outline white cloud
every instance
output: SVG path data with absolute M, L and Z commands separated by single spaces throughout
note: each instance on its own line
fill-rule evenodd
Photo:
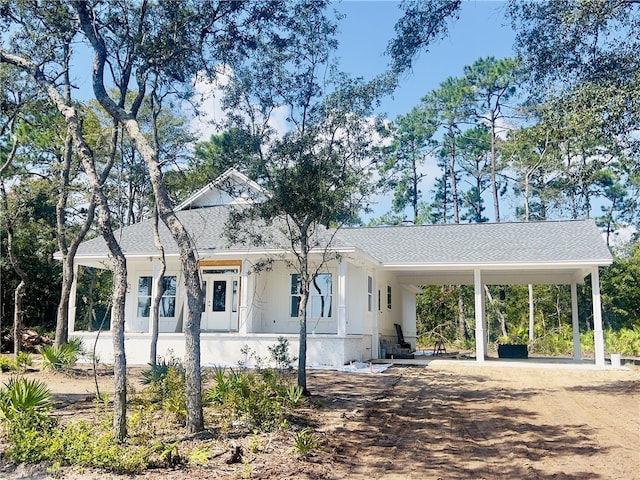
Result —
M 203 141 L 209 140 L 211 135 L 223 133 L 221 126 L 227 114 L 222 107 L 223 90 L 230 82 L 234 74 L 233 70 L 227 66 L 220 65 L 215 78 L 210 77 L 204 73 L 199 73 L 194 80 L 195 95 L 193 99 L 197 109 L 191 124 L 192 131 Z M 287 122 L 288 112 L 287 107 L 279 106 L 272 111 L 268 120 L 268 125 L 281 135 L 289 129 Z
M 212 135 L 222 133 L 219 125 L 226 116 L 222 107 L 222 98 L 223 94 L 222 90 L 229 82 L 234 72 L 229 67 L 221 66 L 215 78 L 212 78 L 203 73 L 199 73 L 194 80 L 194 85 L 195 95 L 193 100 L 198 111 L 194 113 L 194 118 L 191 123 L 191 127 L 200 140 L 207 141 Z

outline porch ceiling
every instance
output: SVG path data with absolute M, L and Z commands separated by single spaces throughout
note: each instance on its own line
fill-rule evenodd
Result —
M 561 284 L 582 283 L 591 270 L 589 266 L 543 267 L 526 267 L 521 265 L 516 266 L 497 268 L 480 268 L 482 283 L 492 285 Z M 474 285 L 474 268 L 435 268 L 421 269 L 416 267 L 396 268 L 385 269 L 395 275 L 401 284 L 421 286 L 422 285 Z

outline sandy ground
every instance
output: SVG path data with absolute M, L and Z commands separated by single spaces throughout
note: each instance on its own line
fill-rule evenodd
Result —
M 151 480 L 188 478 L 194 480 L 202 478 L 381 479 L 640 479 L 640 367 L 604 371 L 530 368 L 479 367 L 461 364 L 424 367 L 394 366 L 379 374 L 357 374 L 310 370 L 308 384 L 312 394 L 312 406 L 303 411 L 301 418 L 318 432 L 323 444 L 308 460 L 297 459 L 292 450 L 291 432 L 262 437 L 260 451 L 245 455 L 244 464 L 227 465 L 222 454 L 232 443 L 244 445 L 247 453 L 249 439 L 218 440 L 218 452 L 207 466 L 182 466 L 175 469 L 152 470 L 138 477 Z M 69 417 L 92 411 L 93 378 L 85 375 L 64 376 L 31 372 L 28 376 L 46 380 L 54 394 L 56 413 Z M 49 478 L 42 466 L 11 466 L 0 463 L 0 478 Z M 62 472 L 69 479 L 91 478 L 100 479 L 133 478 L 95 472 L 66 469 Z M 109 390 L 109 376 L 100 377 L 101 388 Z M 131 374 L 134 385 L 140 370 Z

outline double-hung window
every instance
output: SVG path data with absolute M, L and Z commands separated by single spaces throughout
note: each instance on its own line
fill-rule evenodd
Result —
M 323 273 L 315 275 L 309 287 L 309 294 L 307 308 L 307 313 L 310 318 L 332 318 L 332 274 L 328 273 Z M 294 318 L 299 317 L 301 286 L 300 274 L 291 274 L 290 279 L 290 316 Z
M 163 285 L 164 291 L 159 308 L 159 317 L 175 317 L 176 292 L 177 286 L 177 276 L 163 276 Z M 152 299 L 152 286 L 153 280 L 151 276 L 143 276 L 138 278 L 138 297 L 137 316 L 140 318 L 148 318 L 150 315 L 150 310 Z

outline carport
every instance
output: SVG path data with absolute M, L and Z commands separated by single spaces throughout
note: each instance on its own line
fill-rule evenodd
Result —
M 474 285 L 475 334 L 476 362 L 485 362 L 487 347 L 484 285 L 524 285 L 533 284 L 570 285 L 571 293 L 574 357 L 578 361 L 581 357 L 581 352 L 578 316 L 577 285 L 591 275 L 595 355 L 595 365 L 604 366 L 605 361 L 599 269 L 612 263 L 612 257 L 594 221 L 588 220 L 480 224 L 454 224 L 398 227 L 380 229 L 370 238 L 357 238 L 358 243 L 372 251 L 384 269 L 395 276 L 401 284 L 414 286 L 433 285 Z M 403 242 L 397 241 L 401 235 Z

